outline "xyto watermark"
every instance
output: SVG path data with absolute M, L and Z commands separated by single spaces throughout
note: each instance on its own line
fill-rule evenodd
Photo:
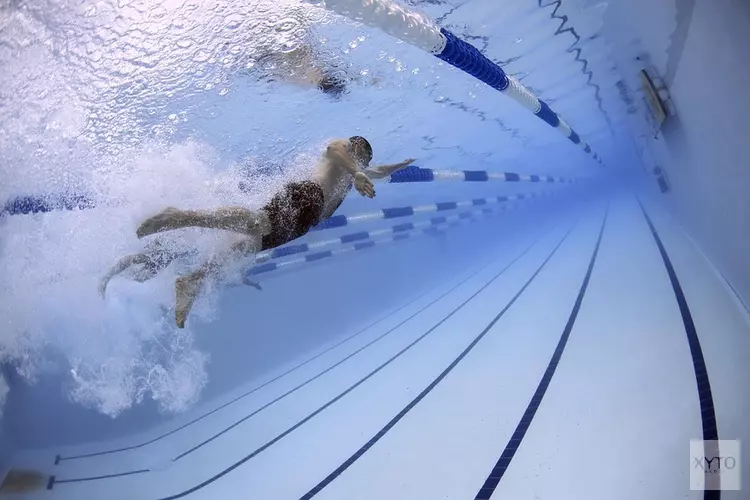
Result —
M 740 440 L 714 440 L 710 441 L 698 440 L 690 440 L 690 490 L 712 490 L 739 491 L 741 487 L 741 473 Z

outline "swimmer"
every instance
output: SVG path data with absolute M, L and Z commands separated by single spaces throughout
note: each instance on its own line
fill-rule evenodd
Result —
M 261 55 L 254 60 L 252 72 L 258 72 L 263 77 L 272 81 L 276 80 L 301 87 L 316 88 L 330 98 L 337 99 L 347 92 L 349 85 L 356 82 L 367 85 L 375 85 L 379 84 L 379 79 L 366 76 L 367 71 L 354 75 L 350 75 L 335 63 L 335 56 L 322 48 L 323 44 L 318 42 L 312 26 L 305 18 L 304 12 L 296 11 L 292 15 L 307 33 L 293 50 L 273 50 L 269 48 L 260 51 Z
M 282 80 L 290 84 L 306 87 L 314 87 L 330 97 L 338 98 L 347 91 L 347 79 L 342 73 L 331 68 L 326 68 L 315 54 L 311 45 L 303 45 L 293 51 L 282 53 L 269 53 L 258 59 L 256 63 L 256 70 L 264 74 L 271 80 Z
M 226 207 L 211 211 L 180 210 L 170 207 L 143 222 L 136 233 L 139 238 L 164 231 L 190 227 L 197 227 L 227 230 L 243 234 L 247 237 L 233 244 L 230 248 L 204 263 L 198 270 L 177 279 L 175 285 L 176 296 L 175 317 L 178 327 L 183 328 L 188 314 L 207 277 L 218 277 L 221 270 L 231 261 L 251 256 L 259 251 L 275 248 L 302 236 L 322 220 L 332 216 L 353 186 L 363 196 L 374 199 L 375 191 L 372 179 L 384 178 L 410 165 L 415 160 L 409 159 L 396 164 L 368 167 L 373 155 L 371 144 L 363 137 L 355 136 L 348 139 L 339 139 L 331 142 L 322 155 L 310 179 L 288 184 L 257 212 L 241 207 Z

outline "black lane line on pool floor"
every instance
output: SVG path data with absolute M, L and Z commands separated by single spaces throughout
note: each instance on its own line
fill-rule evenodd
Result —
M 436 303 L 495 262 L 491 260 L 434 300 L 423 307 L 416 312 L 372 341 L 347 356 L 330 367 L 273 400 L 206 440 L 180 455 L 171 461 L 174 462 L 194 451 L 227 432 L 238 425 L 335 368 L 365 349 L 396 330 L 428 308 Z M 243 463 L 259 453 L 282 437 L 295 429 L 340 398 L 390 363 L 435 329 L 441 322 L 386 362 L 339 396 L 283 434 L 265 445 L 251 456 L 245 458 Z M 63 484 L 90 481 L 101 479 L 107 479 L 150 472 L 149 468 L 98 476 L 64 479 L 58 479 L 51 475 L 46 488 L 50 490 L 57 484 Z M 529 251 L 544 237 L 545 232 L 537 238 L 478 291 L 483 290 Z M 228 469 L 216 477 L 208 480 L 207 485 L 230 471 Z M 446 320 L 459 309 L 456 309 L 441 321 Z M 235 464 L 233 468 L 241 464 Z M 463 307 L 465 303 L 458 307 Z
M 142 443 L 134 445 L 89 453 L 67 456 L 59 454 L 55 455 L 54 465 L 59 465 L 60 462 L 89 458 L 133 450 L 152 444 L 192 425 L 250 395 L 280 379 L 324 355 L 372 328 L 422 298 L 433 290 L 446 284 L 451 279 L 445 279 L 405 304 L 390 312 L 374 322 L 339 342 L 268 381 L 244 393 L 208 412 L 174 429 Z M 488 266 L 491 262 L 484 265 L 470 277 L 476 274 Z
M 572 227 L 527 281 L 508 303 L 454 360 L 441 374 L 437 377 L 374 436 L 335 470 L 313 488 L 300 498 L 300 500 L 309 500 L 315 496 L 353 464 L 373 446 L 448 375 L 484 337 L 525 291 L 556 253 L 572 231 Z
M 590 260 L 589 265 L 570 315 L 555 350 L 534 394 L 531 399 L 515 430 L 498 460 L 474 499 L 479 500 L 489 500 L 510 464 L 531 424 L 536 413 L 554 375 L 571 333 L 576 320 L 588 286 L 599 251 L 607 220 L 609 209 L 606 210 L 597 241 Z
M 701 413 L 703 441 L 714 441 L 719 439 L 713 397 L 706 365 L 696 327 L 684 293 L 668 254 L 656 229 L 644 206 L 639 200 L 638 202 L 656 243 L 666 268 L 680 311 L 690 350 L 698 392 Z M 704 500 L 719 500 L 721 496 L 721 490 L 704 490 Z M 712 445 L 704 444 L 706 457 L 713 457 L 719 455 Z M 718 488 L 721 484 L 717 482 L 714 486 Z M 720 482 L 720 476 L 716 479 Z
M 442 281 L 435 286 L 420 294 L 415 298 L 383 316 L 379 319 L 321 352 L 262 384 L 242 394 L 206 413 L 170 431 L 142 443 L 125 447 L 78 455 L 67 456 L 56 455 L 54 464 L 58 465 L 61 461 L 66 461 L 89 458 L 137 449 L 165 438 L 198 422 L 273 383 L 315 360 L 374 327 L 422 298 L 433 290 L 444 285 L 449 279 Z M 469 279 L 486 267 L 488 263 L 466 279 Z
M 181 493 L 158 499 L 161 500 L 172 500 L 186 496 L 214 482 L 256 456 L 319 414 L 365 382 L 428 336 L 494 282 L 536 245 L 538 239 L 528 247 L 468 298 L 432 327 L 374 370 L 324 405 L 253 452 L 224 470 L 205 481 Z M 554 253 L 575 227 L 575 223 L 566 233 L 553 252 Z

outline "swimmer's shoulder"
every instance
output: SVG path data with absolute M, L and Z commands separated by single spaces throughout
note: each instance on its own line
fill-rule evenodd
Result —
M 327 148 L 323 151 L 322 160 L 328 164 L 337 164 L 342 157 L 350 156 L 351 147 L 351 143 L 349 139 L 334 139 L 328 143 Z
M 342 148 L 348 152 L 351 146 L 350 140 L 345 138 L 341 138 L 339 139 L 335 139 L 329 142 L 326 150 L 328 153 L 332 149 L 337 150 Z

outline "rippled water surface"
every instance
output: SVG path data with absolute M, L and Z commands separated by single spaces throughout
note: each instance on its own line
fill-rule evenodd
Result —
M 20 195 L 83 193 L 98 204 L 97 209 L 10 218 L 3 220 L 0 354 L 18 380 L 99 413 L 116 418 L 145 405 L 167 416 L 188 409 L 208 391 L 211 396 L 244 381 L 285 358 L 272 340 L 291 342 L 282 331 L 306 328 L 277 316 L 311 295 L 319 297 L 309 307 L 329 307 L 331 324 L 309 318 L 310 337 L 294 340 L 300 351 L 315 345 L 315 332 L 325 332 L 324 340 L 357 321 L 337 322 L 334 305 L 341 293 L 362 294 L 363 306 L 357 320 L 375 315 L 400 297 L 404 287 L 393 276 L 378 293 L 352 281 L 332 266 L 325 291 L 306 281 L 293 281 L 248 298 L 245 290 L 214 288 L 199 301 L 188 329 L 176 330 L 164 311 L 171 306 L 175 268 L 148 284 L 115 281 L 105 302 L 96 293 L 97 279 L 120 256 L 140 248 L 133 229 L 145 216 L 168 205 L 205 209 L 234 203 L 257 209 L 286 181 L 306 175 L 327 139 L 358 134 L 371 138 L 377 163 L 416 157 L 420 166 L 438 169 L 466 169 L 577 176 L 593 172 L 585 154 L 514 103 L 430 55 L 386 35 L 330 13 L 319 6 L 290 1 L 31 1 L 5 2 L 0 8 L 0 176 L 0 195 L 7 199 Z M 607 4 L 478 0 L 409 2 L 478 48 L 548 102 L 611 163 L 627 108 L 615 83 L 620 80 L 606 42 L 599 34 Z M 338 212 L 351 214 L 383 207 L 456 200 L 536 189 L 528 186 L 472 186 L 454 185 L 381 187 L 375 203 L 351 195 Z M 339 97 L 324 94 L 304 81 L 311 66 L 347 82 L 347 91 Z M 185 230 L 174 238 L 209 255 L 227 235 Z M 244 356 L 232 351 L 233 339 L 247 334 L 254 332 L 242 345 Z M 420 259 L 415 249 L 409 258 L 392 253 L 382 263 Z M 225 303 L 242 297 L 242 307 Z M 247 306 L 245 320 L 237 315 Z

